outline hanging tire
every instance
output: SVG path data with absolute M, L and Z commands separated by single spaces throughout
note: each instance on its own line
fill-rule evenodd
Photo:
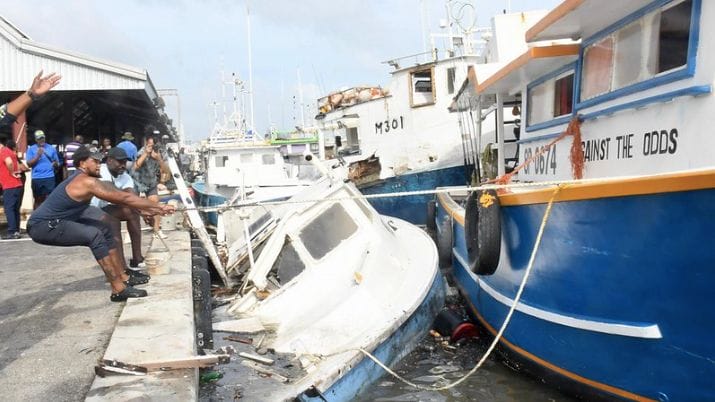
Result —
M 466 202 L 465 217 L 465 239 L 468 256 L 468 265 L 470 270 L 479 275 L 491 275 L 496 271 L 499 260 L 501 245 L 500 205 L 496 192 L 492 190 L 470 192 Z
M 453 232 L 453 226 L 452 224 L 453 218 L 448 214 L 442 222 L 436 222 L 435 226 L 439 226 L 435 232 L 437 237 L 436 243 L 438 252 L 439 266 L 442 267 L 449 267 L 452 263 Z

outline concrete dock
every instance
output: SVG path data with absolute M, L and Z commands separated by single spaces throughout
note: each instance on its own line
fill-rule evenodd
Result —
M 157 271 L 168 269 L 169 273 L 153 275 L 149 284 L 141 286 L 150 293 L 147 298 L 129 300 L 126 304 L 109 302 L 110 288 L 88 248 L 82 247 L 64 248 L 39 245 L 28 239 L 0 241 L 0 282 L 5 288 L 0 294 L 0 386 L 3 400 L 41 401 L 52 400 L 65 401 L 134 400 L 189 401 L 197 399 L 198 369 L 187 369 L 150 373 L 145 376 L 114 375 L 103 378 L 95 377 L 94 368 L 100 359 L 114 359 L 131 364 L 187 358 L 196 355 L 194 335 L 190 240 L 188 231 L 167 231 L 169 252 L 156 251 L 164 246 L 157 239 L 145 256 L 158 258 Z M 143 242 L 147 249 L 153 240 L 148 232 L 144 232 Z

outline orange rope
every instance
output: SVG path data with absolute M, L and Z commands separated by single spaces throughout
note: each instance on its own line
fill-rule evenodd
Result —
M 490 184 L 508 184 L 511 180 L 513 176 L 526 166 L 531 163 L 550 148 L 568 135 L 573 135 L 573 140 L 570 152 L 570 157 L 572 174 L 574 179 L 580 179 L 583 177 L 584 161 L 584 156 L 581 141 L 580 121 L 577 115 L 569 123 L 565 131 L 556 138 L 536 152 L 528 159 L 519 165 L 511 172 L 486 182 Z

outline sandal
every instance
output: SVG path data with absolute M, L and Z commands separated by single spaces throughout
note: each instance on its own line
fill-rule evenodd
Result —
M 142 278 L 133 276 L 129 276 L 128 280 L 124 281 L 125 286 L 134 286 L 141 285 L 145 284 L 149 282 L 149 279 L 145 277 L 146 278 Z
M 145 297 L 148 295 L 146 291 L 141 289 L 137 289 L 131 286 L 127 286 L 125 289 L 118 293 L 112 293 L 109 299 L 113 302 L 120 302 L 125 301 L 129 298 L 138 298 Z
M 147 280 L 151 278 L 150 275 L 144 273 L 137 270 L 129 269 L 125 269 L 125 273 L 130 276 L 132 277 L 143 278 L 147 278 Z

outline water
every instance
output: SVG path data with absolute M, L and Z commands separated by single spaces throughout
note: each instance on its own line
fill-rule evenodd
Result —
M 481 368 L 463 382 L 453 388 L 443 391 L 426 391 L 418 390 L 389 375 L 383 376 L 374 387 L 360 397 L 360 401 L 416 401 L 443 402 L 450 401 L 571 401 L 572 399 L 530 377 L 512 370 L 503 363 L 495 351 Z M 425 386 L 444 386 L 461 378 L 476 365 L 488 348 L 487 340 L 478 340 L 470 341 L 458 347 L 456 351 L 445 349 L 428 336 L 419 345 L 414 351 L 393 368 L 397 373 L 415 383 Z
M 533 378 L 509 368 L 508 363 L 495 351 L 480 369 L 459 385 L 444 391 L 425 391 L 416 389 L 387 374 L 377 381 L 371 389 L 360 396 L 359 401 L 420 401 L 431 402 L 464 401 L 569 401 L 573 399 Z M 428 335 L 419 344 L 412 353 L 407 356 L 393 368 L 399 375 L 415 383 L 425 386 L 442 386 L 453 382 L 462 377 L 475 366 L 485 352 L 491 339 L 468 340 L 452 350 L 436 342 L 433 337 Z M 215 382 L 201 385 L 199 399 L 204 402 L 241 400 L 241 388 L 247 385 L 238 365 L 230 364 L 216 368 L 224 376 Z M 215 348 L 237 343 L 224 340 L 225 333 L 214 333 Z M 451 298 L 452 303 L 459 303 L 459 298 Z

